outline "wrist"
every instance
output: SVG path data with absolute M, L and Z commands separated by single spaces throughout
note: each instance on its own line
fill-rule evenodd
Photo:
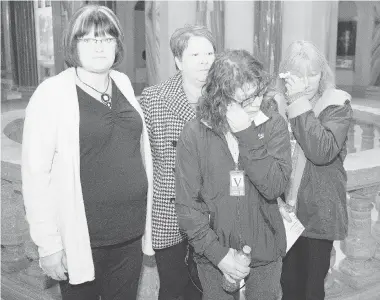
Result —
M 304 91 L 300 92 L 298 92 L 291 95 L 285 94 L 285 98 L 288 105 L 292 103 L 305 95 L 307 93 Z

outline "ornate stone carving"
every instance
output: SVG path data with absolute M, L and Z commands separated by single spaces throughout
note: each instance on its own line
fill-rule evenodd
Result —
M 24 213 L 22 203 L 21 196 L 15 193 L 12 184 L 6 180 L 2 179 L 1 183 L 2 187 L 1 192 L 1 241 L 2 253 L 1 257 L 2 265 L 1 269 L 6 272 L 15 272 L 23 269 L 27 267 L 29 263 L 24 250 L 24 244 L 28 231 L 28 227 L 24 217 Z
M 361 151 L 369 150 L 374 148 L 374 136 L 375 138 L 374 131 L 374 125 L 372 124 L 367 124 L 361 123 L 360 126 L 363 131 L 362 134 L 362 138 Z
M 372 228 L 372 235 L 375 240 L 376 240 L 377 244 L 377 247 L 374 256 L 375 259 L 380 261 L 380 192 L 378 192 L 376 196 L 376 206 L 377 212 L 378 214 L 377 219 Z
M 352 193 L 348 208 L 349 216 L 349 229 L 348 236 L 341 244 L 341 249 L 346 256 L 340 263 L 338 267 L 338 272 L 335 273 L 337 278 L 354 289 L 359 289 L 371 285 L 380 280 L 380 264 L 372 259 L 375 253 L 377 247 L 377 243 L 371 234 L 371 211 L 373 207 L 369 197 L 356 193 Z
M 348 134 L 347 149 L 348 153 L 352 153 L 356 152 L 355 143 L 355 124 L 352 124 L 349 129 Z

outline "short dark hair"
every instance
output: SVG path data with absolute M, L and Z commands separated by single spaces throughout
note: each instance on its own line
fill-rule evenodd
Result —
M 98 5 L 86 5 L 77 10 L 70 20 L 64 36 L 64 51 L 65 61 L 69 67 L 74 67 L 81 66 L 78 54 L 77 47 L 78 39 L 88 34 L 93 30 L 94 30 L 96 37 L 101 36 L 110 35 L 115 38 L 117 43 L 115 60 L 112 66 L 113 68 L 122 62 L 124 55 L 124 46 L 123 44 L 124 36 L 118 19 L 111 9 L 107 7 Z
M 194 36 L 202 37 L 206 38 L 212 45 L 215 52 L 216 50 L 216 43 L 214 38 L 212 34 L 205 26 L 195 25 L 185 25 L 185 27 L 179 28 L 172 34 L 170 41 L 170 46 L 173 56 L 182 59 L 183 52 L 187 48 L 189 39 Z
M 233 101 L 236 90 L 243 87 L 246 83 L 254 83 L 257 87 L 257 91 L 261 96 L 265 93 L 271 79 L 268 73 L 264 71 L 262 63 L 256 59 L 246 50 L 227 50 L 217 55 L 210 69 L 202 90 L 202 95 L 200 99 L 199 111 L 200 117 L 216 131 L 219 133 L 226 133 L 230 129 L 226 118 L 227 106 Z

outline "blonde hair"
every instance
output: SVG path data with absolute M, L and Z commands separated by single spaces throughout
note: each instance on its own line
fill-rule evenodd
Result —
M 330 88 L 335 88 L 335 77 L 325 57 L 317 47 L 312 42 L 299 40 L 290 44 L 285 53 L 279 67 L 279 73 L 285 73 L 290 72 L 300 76 L 306 76 L 312 71 L 316 71 L 321 72 L 321 77 L 318 90 L 318 94 L 322 95 L 324 91 Z M 280 79 L 278 81 L 278 87 L 281 92 L 285 92 L 284 80 Z

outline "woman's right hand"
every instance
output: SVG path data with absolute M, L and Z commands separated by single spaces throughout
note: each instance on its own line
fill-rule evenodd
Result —
M 62 250 L 47 256 L 43 257 L 40 258 L 40 266 L 44 273 L 48 276 L 54 279 L 59 281 L 63 280 L 67 280 L 67 276 L 64 274 L 67 273 L 67 265 L 66 256 L 65 252 Z
M 236 250 L 231 248 L 230 248 L 226 256 L 219 262 L 218 267 L 223 273 L 229 275 L 232 279 L 237 280 L 241 280 L 245 278 L 250 272 L 250 267 L 246 267 L 237 262 L 235 258 Z

